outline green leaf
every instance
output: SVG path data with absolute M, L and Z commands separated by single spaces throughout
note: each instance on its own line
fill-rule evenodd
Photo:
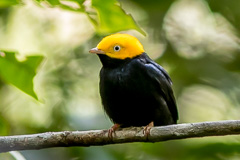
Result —
M 97 10 L 99 18 L 99 23 L 96 24 L 96 29 L 99 34 L 107 34 L 116 32 L 124 30 L 134 29 L 140 32 L 141 34 L 146 35 L 146 34 L 136 23 L 131 15 L 125 13 L 123 9 L 118 4 L 116 0 L 109 0 L 102 2 L 104 1 L 98 0 L 92 0 L 92 7 L 93 7 Z
M 81 6 L 84 2 L 86 0 L 66 0 L 64 1 L 69 1 L 74 2 L 80 5 Z
M 6 83 L 12 84 L 24 92 L 36 99 L 37 99 L 37 95 L 35 93 L 33 89 L 33 79 L 36 74 L 36 70 L 39 65 L 42 61 L 43 60 L 43 56 L 32 56 L 26 57 L 26 60 L 21 62 L 22 61 L 17 60 L 15 56 L 17 54 L 14 52 L 9 52 L 4 51 L 0 52 L 0 78 Z
M 0 0 L 0 8 L 4 8 L 9 7 L 13 5 L 19 4 L 22 2 L 19 0 Z
M 41 4 L 42 2 L 46 2 L 52 7 L 56 7 L 66 10 L 77 12 L 85 12 L 83 8 L 82 3 L 85 1 L 83 0 L 34 0 L 38 3 Z M 77 5 L 72 5 L 75 4 Z M 67 2 L 69 3 L 66 3 Z
M 34 0 L 39 3 L 44 2 L 48 2 L 51 6 L 55 6 L 60 4 L 59 0 Z
M 59 0 L 47 0 L 52 6 L 57 5 L 61 4 L 60 3 Z

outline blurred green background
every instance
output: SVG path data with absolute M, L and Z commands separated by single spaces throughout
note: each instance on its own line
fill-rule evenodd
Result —
M 239 43 L 240 21 L 240 0 L 180 0 L 176 1 L 166 0 L 157 1 L 135 0 L 102 0 L 0 0 L 0 6 L 0 135 L 8 135 L 31 134 L 52 131 L 108 129 L 112 124 L 103 111 L 98 91 L 99 73 L 101 66 L 97 56 L 88 53 L 89 49 L 95 47 L 101 38 L 109 34 L 121 31 L 136 36 L 142 43 L 147 53 L 167 70 L 172 78 L 178 106 L 180 118 L 179 123 L 185 123 L 234 119 L 240 119 L 240 47 Z M 216 137 L 180 140 L 157 143 L 135 143 L 83 148 L 79 147 L 46 149 L 35 151 L 20 151 L 26 160 L 50 160 L 54 159 L 63 160 L 136 160 L 189 160 L 200 159 L 213 160 L 218 159 L 222 160 L 239 159 L 240 155 L 240 136 L 227 136 L 225 137 Z M 0 159 L 15 159 L 10 153 L 0 154 Z

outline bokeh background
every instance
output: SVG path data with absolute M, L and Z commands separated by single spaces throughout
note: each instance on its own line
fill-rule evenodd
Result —
M 111 4 L 114 0 L 102 1 L 97 11 L 104 14 L 99 16 L 91 5 L 99 1 L 70 0 L 66 1 L 58 0 L 27 0 L 23 1 L 13 0 L 1 0 L 0 5 L 0 50 L 19 52 L 17 58 L 21 60 L 26 56 L 40 55 L 45 57 L 38 69 L 34 81 L 34 88 L 39 100 L 37 100 L 18 89 L 12 84 L 0 79 L 0 135 L 7 135 L 31 134 L 52 131 L 108 129 L 112 124 L 102 109 L 98 87 L 99 73 L 101 66 L 97 56 L 88 53 L 89 49 L 94 48 L 103 36 L 119 31 L 136 36 L 142 43 L 149 56 L 165 68 L 169 73 L 172 79 L 180 116 L 179 123 L 184 123 L 225 120 L 240 119 L 240 47 L 239 43 L 240 19 L 240 0 L 179 0 L 175 1 L 167 0 L 156 1 L 136 0 L 119 0 L 115 9 Z M 216 137 L 180 140 L 157 143 L 137 143 L 90 147 L 53 148 L 34 151 L 21 151 L 22 156 L 27 160 L 50 160 L 54 159 L 63 160 L 136 160 L 183 160 L 203 159 L 210 160 L 237 160 L 240 156 L 240 136 L 227 136 L 225 137 Z M 131 14 L 136 23 L 132 23 L 129 28 L 123 25 L 126 20 L 112 16 L 120 7 L 127 13 Z M 15 160 L 14 156 L 9 153 L 0 154 L 0 159 Z M 101 24 L 96 20 L 100 16 Z M 143 29 L 148 36 L 143 36 Z M 106 19 L 106 15 L 113 18 Z

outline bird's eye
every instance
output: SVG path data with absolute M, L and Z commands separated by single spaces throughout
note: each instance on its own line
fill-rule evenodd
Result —
M 118 51 L 122 48 L 121 47 L 117 45 L 115 46 L 114 47 L 114 51 Z

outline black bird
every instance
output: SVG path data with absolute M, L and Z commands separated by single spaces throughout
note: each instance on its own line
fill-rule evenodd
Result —
M 178 112 L 172 88 L 172 82 L 167 72 L 158 64 L 148 57 L 138 39 L 130 35 L 117 33 L 106 37 L 94 48 L 89 51 L 91 53 L 96 53 L 99 57 L 103 65 L 100 74 L 100 93 L 104 110 L 113 122 L 114 124 L 109 130 L 109 136 L 112 136 L 112 132 L 113 132 L 120 127 L 141 126 L 146 126 L 144 129 L 144 133 L 148 135 L 151 129 L 154 125 L 159 126 L 174 124 L 176 124 L 178 119 Z

